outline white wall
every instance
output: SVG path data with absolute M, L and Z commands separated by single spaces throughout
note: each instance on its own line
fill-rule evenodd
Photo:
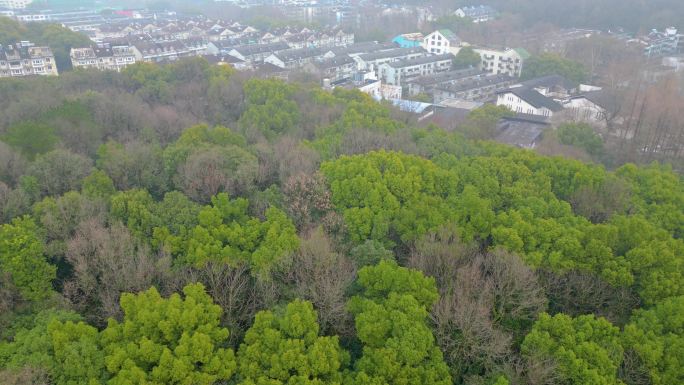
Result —
M 524 100 L 520 98 L 516 95 L 512 93 L 508 92 L 509 93 L 498 94 L 496 106 L 505 106 L 515 112 L 520 113 L 543 116 L 547 116 L 549 117 L 553 116 L 553 111 L 550 110 L 544 107 L 540 108 L 537 108 L 528 103 Z
M 516 51 L 511 49 L 506 51 L 495 50 L 483 48 L 476 48 L 475 52 L 479 53 L 481 57 L 481 69 L 494 74 L 506 74 L 513 77 L 519 77 L 522 71 L 523 61 Z M 510 66 L 512 68 L 506 68 Z

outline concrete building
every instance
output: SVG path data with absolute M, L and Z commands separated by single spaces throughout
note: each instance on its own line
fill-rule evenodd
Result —
M 485 75 L 464 78 L 451 82 L 438 85 L 431 92 L 435 103 L 439 103 L 444 100 L 451 99 L 480 102 L 492 102 L 497 100 L 497 92 L 507 89 L 513 84 L 515 78 L 505 75 L 483 74 Z
M 476 68 L 469 68 L 442 72 L 425 76 L 418 77 L 407 82 L 408 86 L 409 95 L 414 96 L 422 93 L 427 94 L 431 94 L 435 87 L 452 83 L 464 79 L 482 76 L 488 74 Z
M 321 79 L 328 79 L 332 85 L 346 80 L 351 79 L 356 69 L 356 63 L 354 59 L 349 56 L 339 56 L 337 57 L 314 61 L 304 65 L 303 69 L 306 71 L 315 75 Z
M 512 49 L 495 49 L 480 47 L 478 47 L 473 50 L 480 54 L 482 60 L 481 63 L 481 69 L 492 74 L 505 74 L 514 77 L 518 77 L 521 75 L 525 60 L 529 59 L 530 55 L 525 49 L 520 48 Z
M 16 46 L 11 45 L 4 47 L 0 45 L 0 77 L 21 77 L 34 75 L 49 76 L 57 76 L 58 72 L 54 56 L 49 47 L 38 47 L 34 46 L 29 42 L 22 42 Z
M 379 72 L 380 78 L 384 83 L 392 85 L 403 86 L 409 81 L 418 77 L 429 75 L 441 72 L 446 72 L 451 69 L 454 56 L 447 52 L 447 54 L 426 56 L 403 60 L 395 61 L 384 63 L 379 66 Z
M 485 22 L 491 20 L 495 19 L 497 15 L 497 11 L 490 6 L 484 5 L 479 5 L 477 6 L 468 6 L 462 7 L 458 9 L 454 12 L 454 15 L 463 18 L 467 18 L 471 20 L 475 23 Z
M 402 60 L 409 60 L 421 57 L 427 56 L 427 52 L 422 48 L 395 48 L 395 49 L 373 52 L 359 55 L 355 58 L 357 62 L 359 70 L 375 72 L 377 77 L 379 75 L 378 69 L 381 64 Z
M 435 31 L 424 37 L 422 47 L 428 52 L 434 54 L 444 54 L 449 53 L 456 55 L 460 50 L 460 49 L 467 45 L 454 33 L 448 29 L 442 29 Z
M 135 54 L 131 46 L 125 45 L 119 45 L 99 44 L 95 46 L 82 48 L 72 48 L 70 54 L 72 65 L 74 69 L 80 69 L 94 68 L 100 70 L 107 70 L 119 72 L 126 67 L 133 64 L 137 61 Z

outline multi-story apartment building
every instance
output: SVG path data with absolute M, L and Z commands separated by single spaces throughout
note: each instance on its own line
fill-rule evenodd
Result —
M 0 77 L 20 77 L 34 75 L 57 76 L 58 72 L 54 56 L 49 47 L 38 47 L 34 46 L 29 42 L 22 42 L 15 46 L 0 47 Z
M 436 73 L 449 71 L 452 67 L 453 60 L 454 56 L 448 52 L 447 54 L 426 56 L 412 59 L 395 61 L 381 64 L 379 68 L 380 78 L 386 84 L 401 86 L 406 85 L 406 82 L 421 76 L 430 75 Z
M 82 48 L 72 48 L 70 54 L 72 65 L 74 69 L 84 68 L 94 68 L 100 70 L 109 70 L 119 72 L 127 66 L 133 64 L 137 61 L 135 54 L 130 46 L 126 45 L 119 45 L 99 44 L 95 46 Z
M 394 48 L 396 49 L 384 50 L 362 54 L 354 57 L 357 62 L 359 70 L 374 72 L 379 76 L 378 70 L 380 65 L 391 62 L 402 60 L 409 60 L 421 57 L 428 56 L 425 50 L 421 48 Z
M 485 102 L 496 101 L 498 92 L 506 89 L 513 84 L 514 78 L 507 75 L 500 75 L 489 74 L 485 75 L 461 79 L 454 82 L 439 85 L 432 90 L 433 100 L 436 104 L 448 99 L 453 99 L 477 102 Z
M 353 76 L 356 67 L 356 63 L 353 58 L 347 55 L 332 58 L 314 61 L 303 66 L 304 70 L 317 76 L 322 80 L 327 78 L 332 85 L 349 79 Z
M 0 0 L 0 8 L 17 9 L 24 9 L 34 1 L 32 0 Z
M 514 77 L 520 77 L 524 63 L 531 55 L 525 50 L 521 48 L 512 49 L 508 48 L 502 49 L 494 49 L 479 47 L 474 49 L 481 57 L 481 69 L 492 74 L 505 74 Z

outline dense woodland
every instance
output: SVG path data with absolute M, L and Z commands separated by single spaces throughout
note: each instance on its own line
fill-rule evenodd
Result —
M 0 80 L 0 384 L 370 384 L 644 384 L 664 385 L 684 382 L 684 180 L 666 165 L 621 165 L 608 169 L 599 163 L 543 155 L 486 141 L 499 117 L 510 112 L 492 106 L 475 111 L 455 132 L 416 125 L 413 119 L 359 92 L 251 77 L 196 58 L 165 65 L 137 64 L 120 73 L 68 72 L 57 78 Z M 599 153 L 602 145 L 587 127 L 566 124 L 555 133 L 561 146 Z

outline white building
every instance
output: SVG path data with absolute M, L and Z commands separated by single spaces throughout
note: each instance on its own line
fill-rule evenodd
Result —
M 602 126 L 606 124 L 606 117 L 607 119 L 606 109 L 603 105 L 604 103 L 602 91 L 594 91 L 571 97 L 563 106 L 566 111 L 568 118 L 575 121 L 583 122 Z
M 34 1 L 32 0 L 0 0 L 0 8 L 17 9 L 24 9 Z
M 380 79 L 387 84 L 401 86 L 406 85 L 407 82 L 421 76 L 426 76 L 441 72 L 446 72 L 451 69 L 453 61 L 453 55 L 447 54 L 428 56 L 405 60 L 384 63 L 379 66 Z
M 16 46 L 0 47 L 0 78 L 5 77 L 20 77 L 33 75 L 52 76 L 57 76 L 58 72 L 53 53 L 49 47 L 36 47 L 28 42 L 23 42 Z
M 427 52 L 435 54 L 443 54 L 450 53 L 455 55 L 459 52 L 461 48 L 467 45 L 454 33 L 448 29 L 441 29 L 436 31 L 435 31 L 424 37 L 422 44 L 422 46 Z
M 402 60 L 409 60 L 421 57 L 427 56 L 426 51 L 422 48 L 395 48 L 397 49 L 386 50 L 362 54 L 355 56 L 351 55 L 357 62 L 359 71 L 368 71 L 376 73 L 376 77 L 379 76 L 379 66 L 386 63 Z
M 563 107 L 558 103 L 552 99 L 543 95 L 536 90 L 524 87 L 518 87 L 501 91 L 497 93 L 497 106 L 505 106 L 515 112 L 524 114 L 551 117 L 556 113 L 562 111 Z
M 318 60 L 305 64 L 303 67 L 304 70 L 318 76 L 322 79 L 328 79 L 333 84 L 347 80 L 351 78 L 355 72 L 356 68 L 356 62 L 348 55 L 320 60 Z
M 109 70 L 119 72 L 126 67 L 133 64 L 137 61 L 134 50 L 129 46 L 113 46 L 101 44 L 93 47 L 77 48 L 71 48 L 70 55 L 72 65 L 74 69 L 81 68 L 94 68 L 100 70 Z
M 481 63 L 481 69 L 492 74 L 505 74 L 514 77 L 520 77 L 524 63 L 531 55 L 526 50 L 521 48 L 511 49 L 504 49 L 502 50 L 478 47 L 473 50 L 480 54 L 482 60 Z
M 320 48 L 304 48 L 302 49 L 294 49 L 284 50 L 270 55 L 264 59 L 264 62 L 272 64 L 285 69 L 290 69 L 290 70 L 303 67 L 305 65 L 323 57 L 326 51 Z
M 402 87 L 384 84 L 380 80 L 374 79 L 367 79 L 361 83 L 354 86 L 353 87 L 364 93 L 368 94 L 376 100 L 379 100 L 386 99 L 384 100 L 399 99 L 402 97 Z
M 454 13 L 454 15 L 462 18 L 466 18 L 471 19 L 474 23 L 485 22 L 496 18 L 497 14 L 496 10 L 490 6 L 482 5 L 477 6 L 468 6 L 457 9 Z

